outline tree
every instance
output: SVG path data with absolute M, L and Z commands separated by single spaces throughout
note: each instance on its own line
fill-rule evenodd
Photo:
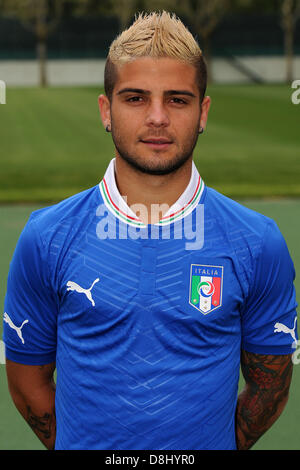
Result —
M 127 28 L 131 19 L 135 12 L 135 9 L 137 5 L 137 0 L 111 0 L 111 13 L 115 15 L 118 18 L 119 22 L 119 30 L 120 32 Z
M 290 84 L 293 80 L 293 68 L 294 46 L 294 35 L 296 23 L 300 16 L 300 0 L 281 0 L 281 25 L 283 29 L 284 33 L 284 46 L 286 62 L 286 81 Z
M 141 0 L 77 0 L 77 3 L 75 5 L 75 12 L 82 15 L 87 14 L 93 14 L 115 16 L 119 21 L 119 30 L 120 32 L 127 28 L 131 19 L 136 11 Z
M 283 30 L 284 38 L 284 51 L 286 63 L 286 81 L 290 84 L 293 80 L 293 69 L 294 47 L 294 35 L 297 21 L 300 17 L 300 0 L 232 0 L 234 7 L 244 9 L 245 12 L 250 11 L 257 11 L 257 10 L 279 16 L 280 20 L 280 24 Z
M 44 87 L 47 86 L 46 59 L 47 61 L 47 41 L 49 36 L 56 28 L 62 16 L 65 0 L 2 0 L 0 4 L 1 11 L 7 15 L 17 17 L 21 22 L 24 27 L 35 35 L 37 42 L 37 55 L 39 66 L 39 78 L 40 86 Z

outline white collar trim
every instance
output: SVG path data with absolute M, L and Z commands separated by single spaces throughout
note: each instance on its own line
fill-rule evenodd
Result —
M 100 191 L 106 206 L 114 215 L 124 222 L 135 227 L 145 228 L 147 226 L 136 215 L 132 209 L 126 204 L 126 198 L 123 198 L 119 192 L 116 184 L 115 173 L 115 157 L 110 162 L 103 178 L 99 185 Z M 204 183 L 193 160 L 192 165 L 192 174 L 188 185 L 176 202 L 170 207 L 166 213 L 155 225 L 161 226 L 169 224 L 181 219 L 187 215 L 198 205 L 204 190 Z

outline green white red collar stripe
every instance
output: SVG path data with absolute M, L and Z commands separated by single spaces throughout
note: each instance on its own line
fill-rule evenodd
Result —
M 120 194 L 116 185 L 114 168 L 115 166 L 115 158 L 111 160 L 111 161 L 99 186 L 103 200 L 108 209 L 119 219 L 128 224 L 135 227 L 146 228 L 147 226 L 141 221 L 127 204 L 124 198 Z M 188 185 L 185 190 L 179 198 L 170 208 L 164 216 L 155 225 L 163 226 L 179 220 L 187 215 L 198 205 L 204 190 L 204 183 L 193 161 L 192 164 L 192 174 Z
M 190 200 L 183 206 L 177 202 L 173 205 L 167 213 L 159 220 L 158 225 L 164 225 L 170 223 L 179 219 L 189 214 L 196 206 L 199 202 L 204 188 L 204 184 L 202 178 L 198 174 L 198 180 L 196 188 Z M 181 208 L 175 210 L 175 208 L 181 206 Z
M 105 176 L 100 183 L 100 189 L 104 202 L 114 215 L 125 222 L 131 225 L 142 227 L 146 227 L 144 223 L 138 218 L 134 215 L 130 215 L 128 212 L 132 212 L 130 208 L 128 207 L 127 211 L 122 210 L 119 206 L 123 205 L 122 204 L 120 198 L 117 206 L 110 193 L 106 179 L 105 180 Z

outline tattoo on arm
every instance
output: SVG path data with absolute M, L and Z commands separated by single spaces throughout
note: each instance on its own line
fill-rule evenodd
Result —
M 237 445 L 238 449 L 249 449 L 276 420 L 280 415 L 287 401 L 292 374 L 292 361 L 290 355 L 261 355 L 242 351 L 241 366 L 246 385 L 238 398 L 236 414 L 236 425 Z
M 55 416 L 49 413 L 45 413 L 43 416 L 39 416 L 33 413 L 30 407 L 27 405 L 27 421 L 29 425 L 36 434 L 40 435 L 46 439 L 50 439 L 53 435 L 53 431 L 55 431 Z

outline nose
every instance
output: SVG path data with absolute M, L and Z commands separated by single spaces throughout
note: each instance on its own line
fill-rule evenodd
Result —
M 170 124 L 169 117 L 167 111 L 163 102 L 159 100 L 152 100 L 152 101 L 149 105 L 147 114 L 146 119 L 146 124 L 151 127 L 166 127 Z

